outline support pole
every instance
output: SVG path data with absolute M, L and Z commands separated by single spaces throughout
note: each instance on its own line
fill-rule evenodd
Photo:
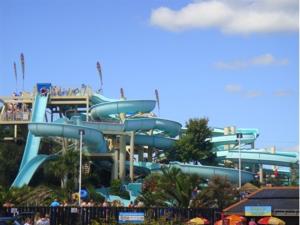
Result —
M 118 171 L 119 167 L 118 156 L 118 151 L 116 150 L 114 151 L 113 160 L 113 167 L 114 165 L 113 170 L 113 179 L 118 179 Z
M 126 136 L 122 135 L 120 137 L 120 146 L 119 155 L 120 153 L 119 160 L 119 177 L 123 182 L 125 179 L 125 177 L 126 173 L 125 175 L 126 170 L 125 169 L 126 153 L 126 142 L 125 137 Z
M 144 160 L 144 151 L 143 147 L 142 147 L 138 149 L 138 160 L 139 162 L 143 162 Z
M 238 142 L 239 154 L 239 190 L 241 187 L 242 180 L 241 173 L 241 151 L 240 147 L 241 143 L 242 133 L 237 133 Z
M 259 164 L 259 181 L 262 185 L 263 181 L 263 164 Z
M 132 183 L 134 179 L 134 159 L 133 161 L 134 157 L 134 147 L 135 133 L 136 132 L 132 131 L 130 137 L 130 179 Z
M 152 147 L 148 147 L 148 157 L 147 155 L 148 162 L 152 162 L 152 160 L 153 148 Z
M 16 142 L 17 138 L 17 125 L 15 123 L 14 128 L 14 139 Z
M 89 98 L 87 95 L 86 99 L 87 97 L 86 104 L 86 120 L 88 123 L 89 119 Z
M 81 189 L 82 173 L 82 144 L 83 140 L 84 130 L 79 130 L 80 140 L 80 148 L 79 152 L 80 150 L 79 154 L 80 152 L 79 156 L 80 154 L 79 169 L 79 198 L 78 202 L 80 207 L 81 203 Z

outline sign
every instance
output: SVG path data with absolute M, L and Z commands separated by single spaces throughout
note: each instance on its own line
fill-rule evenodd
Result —
M 145 218 L 144 212 L 119 212 L 119 219 L 118 223 L 121 224 L 140 224 L 144 223 L 144 216 Z
M 245 206 L 245 216 L 271 216 L 272 214 L 272 207 L 270 206 Z

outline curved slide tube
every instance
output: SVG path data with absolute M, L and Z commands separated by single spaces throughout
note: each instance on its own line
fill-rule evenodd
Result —
M 176 162 L 170 162 L 169 166 L 178 168 L 182 170 L 182 172 L 192 174 L 196 174 L 203 178 L 208 179 L 209 179 L 213 176 L 217 175 L 218 176 L 224 176 L 228 178 L 231 182 L 237 183 L 238 181 L 238 170 L 236 169 L 220 167 L 208 166 L 199 165 L 187 164 Z M 242 171 L 242 183 L 251 182 L 254 178 L 254 174 L 247 171 Z
M 102 103 L 92 106 L 90 110 L 91 110 L 91 117 L 95 120 L 101 120 L 101 117 L 106 118 L 110 116 L 110 115 L 114 115 L 122 113 L 130 114 L 134 114 L 142 112 L 145 113 L 151 112 L 154 109 L 156 102 L 155 100 L 128 100 L 124 101 L 119 101 Z
M 212 137 L 211 140 L 211 144 L 212 142 L 215 147 L 226 145 L 230 145 L 230 144 L 234 145 L 238 145 L 238 140 L 235 134 L 234 135 L 230 135 L 222 136 Z M 241 137 L 241 144 L 250 144 L 254 142 L 256 138 L 255 135 L 251 134 L 245 134 L 244 134 L 242 139 Z
M 289 167 L 291 164 L 296 163 L 298 162 L 298 158 L 293 155 L 288 154 L 276 153 L 265 152 L 252 150 L 241 150 L 241 158 L 243 162 L 254 163 L 260 163 L 266 165 L 273 165 Z M 239 157 L 239 151 L 237 150 L 232 150 L 228 151 L 223 151 L 217 152 L 217 156 L 220 157 L 224 157 L 229 160 L 236 161 L 238 161 Z
M 199 165 L 189 164 L 187 164 L 173 161 L 175 162 L 169 162 L 169 166 L 178 168 L 182 170 L 182 172 L 190 174 L 196 174 L 205 179 L 208 179 L 215 175 L 221 176 L 225 176 L 232 182 L 237 183 L 238 181 L 238 170 L 236 169 L 220 167 Z M 159 172 L 164 165 L 162 164 L 146 162 L 135 162 L 134 165 L 136 167 L 140 167 L 147 168 L 149 171 L 154 172 Z M 242 171 L 242 183 L 251 182 L 254 178 L 254 174 L 250 172 L 246 171 Z
M 40 137 L 35 137 L 29 130 L 28 134 L 24 152 L 20 168 L 20 170 L 32 159 L 38 154 L 38 152 L 40 144 Z M 35 98 L 35 99 L 32 111 L 32 116 L 31 121 L 34 122 L 43 122 L 44 120 L 45 113 L 48 99 L 48 96 L 43 96 L 39 94 L 37 94 Z
M 100 94 L 98 94 L 94 93 L 90 98 L 91 101 L 93 105 L 107 102 L 113 102 L 118 101 L 120 100 L 108 98 Z
M 14 181 L 12 185 L 10 186 L 15 187 L 21 187 L 29 183 L 33 175 L 40 165 L 42 165 L 45 161 L 53 159 L 57 156 L 55 155 L 43 155 L 41 154 L 34 157 L 23 167 L 22 167 Z
M 83 126 L 65 124 L 45 123 L 32 123 L 28 125 L 29 130 L 35 135 L 38 136 L 42 136 L 46 137 L 51 136 L 55 136 L 71 138 L 78 139 L 80 138 L 79 132 L 80 130 L 84 130 L 85 134 L 83 136 L 83 140 L 88 146 L 91 150 L 99 152 L 107 152 L 107 147 L 102 133 L 96 129 Z

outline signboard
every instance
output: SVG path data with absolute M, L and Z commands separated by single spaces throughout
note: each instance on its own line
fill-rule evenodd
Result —
M 270 206 L 245 206 L 245 216 L 271 216 L 272 214 L 272 207 Z
M 140 224 L 144 223 L 144 216 L 145 218 L 144 212 L 119 212 L 119 219 L 118 223 L 121 224 Z

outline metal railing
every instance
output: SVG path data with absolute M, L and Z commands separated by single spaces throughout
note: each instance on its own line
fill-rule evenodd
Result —
M 78 224 L 83 225 L 90 225 L 92 220 L 95 220 L 101 224 L 112 224 L 118 222 L 118 217 L 120 212 L 143 212 L 145 216 L 145 221 L 154 220 L 178 222 L 185 222 L 194 217 L 201 216 L 207 218 L 213 225 L 216 220 L 220 219 L 220 210 L 216 209 L 198 208 L 139 208 L 117 207 L 74 207 L 71 206 L 67 207 L 24 207 L 4 208 L 0 208 L 0 213 L 3 216 L 12 216 L 13 213 L 18 214 L 26 212 L 30 212 L 33 220 L 34 215 L 38 213 L 42 215 L 48 214 L 50 218 L 50 224 L 53 225 L 74 225 Z

